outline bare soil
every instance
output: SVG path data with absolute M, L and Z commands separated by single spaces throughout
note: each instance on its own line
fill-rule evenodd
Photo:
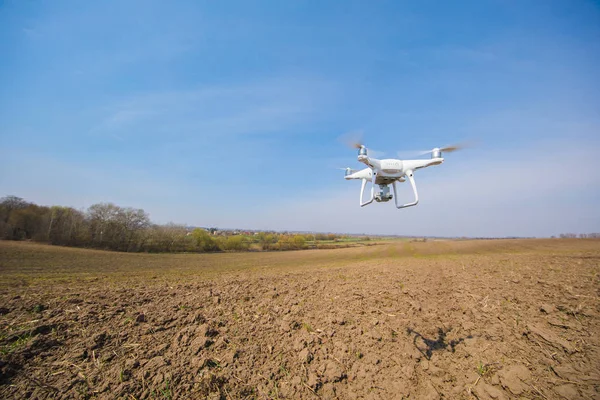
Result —
M 401 241 L 371 247 L 258 254 L 168 255 L 124 254 L 0 241 L 0 398 L 74 399 L 177 399 L 198 398 L 221 399 L 358 399 L 600 399 L 600 240 L 547 240 L 447 241 L 421 243 Z

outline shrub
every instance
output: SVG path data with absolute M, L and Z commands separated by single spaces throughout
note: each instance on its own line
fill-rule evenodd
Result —
M 201 228 L 197 228 L 192 231 L 192 236 L 196 242 L 199 251 L 206 252 L 219 250 L 219 246 L 208 232 Z
M 223 250 L 236 251 L 243 251 L 249 249 L 249 243 L 244 237 L 240 235 L 230 236 L 224 241 L 223 246 Z

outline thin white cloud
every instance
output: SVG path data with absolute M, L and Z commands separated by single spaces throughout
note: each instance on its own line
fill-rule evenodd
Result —
M 92 134 L 102 134 L 112 132 L 121 132 L 121 136 L 133 136 L 169 133 L 174 136 L 187 136 L 192 135 L 213 136 L 273 132 L 301 123 L 310 117 L 320 113 L 335 97 L 335 89 L 331 83 L 310 79 L 285 78 L 269 80 L 252 84 L 205 87 L 191 90 L 173 91 L 142 94 L 117 101 L 112 105 L 107 106 L 104 119 L 91 129 Z

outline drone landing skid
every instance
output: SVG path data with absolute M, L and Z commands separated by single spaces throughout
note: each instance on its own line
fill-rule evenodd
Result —
M 396 182 L 393 182 L 393 188 L 395 199 L 395 204 L 398 209 L 409 207 L 417 205 L 419 200 L 418 198 L 418 194 L 412 171 L 406 174 L 411 184 L 415 198 L 413 202 L 407 203 L 403 205 L 399 205 L 398 203 L 398 199 L 396 186 Z
M 389 190 L 386 185 L 379 185 L 382 189 L 382 194 L 375 196 L 375 186 L 376 176 L 375 173 L 371 181 L 371 194 L 370 198 L 366 201 L 364 201 L 364 193 L 367 183 L 367 179 L 362 179 L 362 182 L 360 196 L 360 206 L 363 207 L 370 204 L 375 200 L 379 202 L 386 202 L 391 199 L 391 195 L 388 194 Z M 395 204 L 398 209 L 414 206 L 418 204 L 418 194 L 412 171 L 408 171 L 406 175 L 408 178 L 411 184 L 415 198 L 413 202 L 407 203 L 402 205 L 398 204 L 398 198 L 396 185 L 396 181 L 392 182 Z
M 371 189 L 371 195 L 370 199 L 365 202 L 363 202 L 364 194 L 365 186 L 366 188 L 367 179 L 362 179 L 362 182 L 360 196 L 360 206 L 363 207 L 373 202 L 375 198 L 375 175 L 372 180 Z

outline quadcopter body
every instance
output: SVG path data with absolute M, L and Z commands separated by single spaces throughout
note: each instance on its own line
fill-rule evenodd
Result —
M 422 154 L 431 153 L 431 159 L 404 160 L 394 159 L 377 159 L 369 156 L 367 148 L 361 144 L 357 144 L 353 146 L 358 148 L 358 161 L 366 165 L 368 167 L 361 170 L 355 171 L 346 167 L 345 180 L 353 180 L 357 179 L 362 181 L 360 196 L 360 206 L 363 207 L 374 202 L 386 202 L 394 198 L 397 209 L 414 206 L 418 204 L 419 199 L 414 177 L 414 172 L 419 169 L 441 164 L 445 161 L 441 152 L 451 152 L 459 149 L 459 146 L 450 146 L 443 148 L 435 148 Z M 414 194 L 414 201 L 399 205 L 396 186 L 398 182 L 405 182 L 408 178 Z M 370 199 L 364 200 L 364 194 L 367 182 L 371 182 L 371 190 Z M 392 186 L 393 194 L 390 191 L 390 185 Z

